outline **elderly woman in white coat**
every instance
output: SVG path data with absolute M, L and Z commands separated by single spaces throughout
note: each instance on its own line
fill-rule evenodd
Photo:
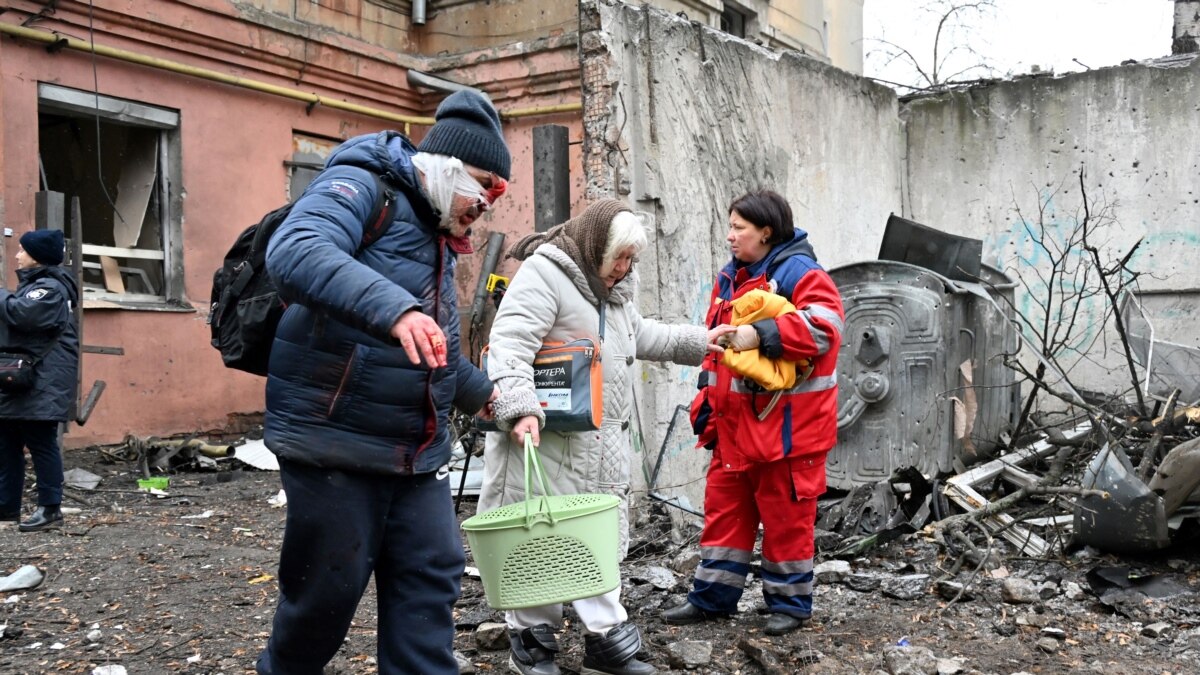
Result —
M 634 361 L 640 359 L 698 365 L 719 337 L 735 329 L 725 326 L 710 331 L 700 326 L 663 324 L 641 316 L 636 304 L 637 274 L 632 265 L 648 241 L 640 219 L 618 200 L 604 199 L 589 205 L 582 215 L 544 233 L 529 235 L 514 247 L 509 255 L 523 261 L 496 314 L 489 338 L 488 373 L 501 392 L 492 405 L 498 425 L 506 432 L 488 433 L 485 454 L 485 474 L 478 507 L 480 512 L 525 499 L 523 453 L 525 433 L 532 434 L 554 494 L 605 493 L 621 497 L 620 535 L 622 556 L 628 549 L 627 499 L 631 476 Z M 602 346 L 604 387 L 602 424 L 600 430 L 563 433 L 542 430 L 544 417 L 533 386 L 532 360 L 544 342 L 598 337 L 601 302 L 605 306 Z M 572 603 L 585 630 L 584 674 L 649 675 L 657 670 L 636 658 L 642 639 L 619 600 L 620 587 L 608 593 Z M 562 621 L 561 604 L 506 612 L 512 650 L 510 667 L 523 675 L 558 675 L 556 631 Z

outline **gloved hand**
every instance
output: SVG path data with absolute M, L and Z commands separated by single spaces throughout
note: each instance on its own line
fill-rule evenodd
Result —
M 729 347 L 738 352 L 751 350 L 759 347 L 760 341 L 758 333 L 752 325 L 740 325 L 734 333 L 730 335 Z

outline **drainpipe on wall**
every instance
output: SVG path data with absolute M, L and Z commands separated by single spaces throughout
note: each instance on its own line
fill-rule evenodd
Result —
M 413 0 L 412 5 L 412 25 L 426 25 L 426 0 Z
M 1194 53 L 1200 51 L 1197 40 L 1200 36 L 1200 0 L 1175 0 L 1172 47 L 1172 54 L 1181 54 Z

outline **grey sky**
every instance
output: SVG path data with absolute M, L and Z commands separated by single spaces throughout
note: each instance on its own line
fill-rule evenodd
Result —
M 1174 6 L 1173 0 L 995 0 L 996 9 L 964 19 L 970 27 L 951 37 L 961 44 L 965 35 L 978 56 L 956 51 L 955 63 L 945 69 L 948 74 L 982 61 L 991 65 L 1000 77 L 1032 72 L 1034 66 L 1057 73 L 1085 70 L 1084 64 L 1092 68 L 1116 65 L 1127 59 L 1141 60 L 1169 54 Z M 871 38 L 889 40 L 915 53 L 927 69 L 939 14 L 924 12 L 921 8 L 930 5 L 932 0 L 866 0 L 864 10 L 865 75 L 905 83 L 916 82 L 913 69 L 899 60 L 885 67 L 880 43 Z

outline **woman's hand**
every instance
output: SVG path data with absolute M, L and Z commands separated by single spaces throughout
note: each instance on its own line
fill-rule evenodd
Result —
M 531 415 L 518 418 L 511 431 L 511 436 L 516 444 L 523 445 L 526 432 L 531 434 L 533 443 L 536 446 L 540 445 L 540 425 L 538 417 Z
M 737 327 L 726 324 L 722 324 L 708 331 L 707 336 L 707 345 L 708 351 L 715 353 L 723 353 L 726 346 L 728 338 L 726 336 L 736 333 Z

